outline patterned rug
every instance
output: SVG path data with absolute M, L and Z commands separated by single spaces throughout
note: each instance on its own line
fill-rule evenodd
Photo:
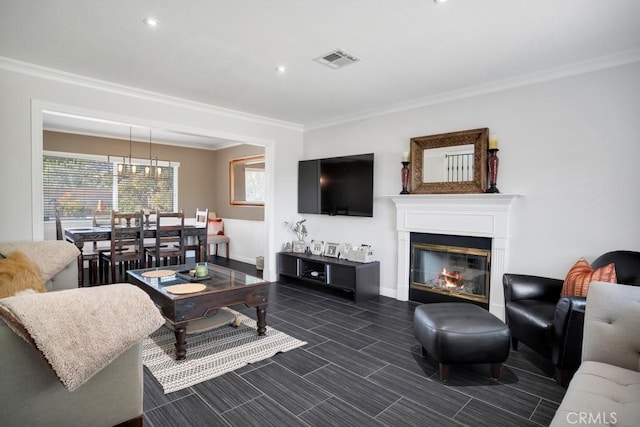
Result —
M 231 309 L 225 309 L 235 314 L 242 323 L 238 327 L 224 326 L 204 333 L 187 335 L 187 351 L 186 360 L 175 361 L 175 334 L 164 326 L 151 334 L 143 343 L 143 364 L 147 367 L 162 386 L 165 394 L 177 391 L 232 371 L 248 364 L 263 360 L 273 356 L 279 352 L 285 352 L 302 346 L 306 343 L 268 326 L 265 336 L 258 336 L 256 321 Z

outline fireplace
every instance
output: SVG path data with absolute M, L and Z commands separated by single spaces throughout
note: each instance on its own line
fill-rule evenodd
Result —
M 410 233 L 410 248 L 411 252 L 409 286 L 409 300 L 419 302 L 470 302 L 489 309 L 491 243 L 491 239 L 479 237 L 458 236 L 423 233 Z
M 425 284 L 413 286 L 411 263 L 413 252 L 411 245 L 411 235 L 416 234 L 425 234 L 471 238 L 482 238 L 490 242 L 488 246 L 462 245 L 457 243 L 421 242 L 429 245 L 462 246 L 479 249 L 485 249 L 490 252 L 486 258 L 487 268 L 485 287 L 488 291 L 486 296 L 482 297 L 483 301 L 475 301 L 479 298 L 474 292 L 461 295 L 448 295 L 440 289 L 430 293 L 431 300 L 444 301 L 454 300 L 471 302 L 487 306 L 490 312 L 504 321 L 504 298 L 502 286 L 502 276 L 508 268 L 509 242 L 509 217 L 512 203 L 520 196 L 504 194 L 449 194 L 417 195 L 411 194 L 390 197 L 396 207 L 396 225 L 398 241 L 397 282 L 394 288 L 384 295 L 403 301 L 411 300 L 420 301 L 411 296 L 420 287 L 424 288 Z M 474 257 L 475 261 L 468 261 L 465 268 L 469 269 L 481 261 Z M 430 275 L 440 274 L 435 271 L 435 267 L 430 267 Z M 464 259 L 455 261 L 456 265 L 461 266 Z M 453 271 L 463 272 L 462 267 L 456 267 Z M 463 283 L 471 279 L 462 275 Z M 478 280 L 479 273 L 474 273 L 474 280 Z

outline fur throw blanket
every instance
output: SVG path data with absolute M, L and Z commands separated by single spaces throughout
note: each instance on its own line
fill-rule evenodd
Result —
M 158 309 L 145 292 L 133 285 L 123 283 L 96 287 L 74 289 L 45 293 L 35 293 L 31 291 L 25 291 L 11 297 L 0 299 L 0 316 L 14 332 L 40 351 L 65 387 L 70 391 L 75 390 L 130 347 L 164 324 L 164 320 Z
M 80 251 L 72 243 L 65 241 L 56 241 L 19 242 L 21 243 L 0 243 L 0 253 L 7 257 L 14 252 L 19 251 L 25 254 L 38 269 L 44 282 L 47 281 L 80 255 Z
M 27 289 L 32 289 L 38 292 L 46 292 L 46 288 L 39 271 L 27 257 L 22 253 L 17 251 L 5 258 L 0 253 L 0 298 L 12 296 L 18 292 Z

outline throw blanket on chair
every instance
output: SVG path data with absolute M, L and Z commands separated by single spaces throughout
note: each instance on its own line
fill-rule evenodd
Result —
M 57 241 L 40 241 L 34 242 L 4 243 L 0 244 L 0 253 L 7 256 L 16 251 L 23 252 L 38 269 L 44 282 L 47 281 L 80 255 L 80 251 L 71 242 Z
M 164 324 L 164 320 L 159 311 L 146 293 L 133 285 L 123 283 L 98 287 L 82 288 L 46 293 L 21 293 L 12 297 L 0 299 L 0 315 L 12 330 L 40 351 L 65 387 L 70 391 L 75 390 L 130 347 Z

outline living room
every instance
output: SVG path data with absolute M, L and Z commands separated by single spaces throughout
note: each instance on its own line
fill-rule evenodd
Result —
M 20 7 L 3 2 L 0 50 L 0 143 L 3 153 L 0 164 L 4 200 L 0 224 L 2 242 L 41 240 L 44 236 L 39 168 L 43 150 L 43 110 L 163 128 L 265 146 L 269 187 L 265 209 L 265 278 L 276 280 L 276 253 L 295 237 L 281 224 L 305 218 L 310 239 L 343 243 L 370 244 L 379 263 L 381 295 L 396 298 L 398 271 L 396 212 L 391 198 L 401 192 L 400 163 L 413 137 L 486 127 L 500 139 L 498 186 L 502 194 L 518 195 L 510 211 L 508 272 L 563 278 L 580 256 L 590 261 L 608 251 L 622 249 L 640 251 L 640 226 L 636 212 L 639 204 L 640 184 L 634 171 L 640 154 L 638 113 L 640 109 L 640 46 L 637 26 L 629 20 L 639 11 L 633 1 L 617 1 L 609 8 L 595 2 L 569 4 L 573 17 L 566 33 L 582 28 L 585 42 L 574 41 L 566 50 L 556 51 L 557 39 L 529 43 L 516 29 L 527 21 L 520 15 L 502 15 L 490 8 L 512 31 L 499 34 L 506 39 L 515 34 L 528 53 L 515 59 L 516 45 L 493 56 L 491 61 L 506 67 L 519 63 L 512 74 L 501 74 L 501 67 L 473 70 L 474 60 L 493 52 L 486 47 L 470 58 L 467 73 L 454 85 L 421 92 L 399 99 L 387 94 L 388 105 L 381 105 L 372 94 L 369 108 L 345 112 L 350 101 L 346 99 L 338 114 L 326 114 L 313 119 L 255 113 L 270 101 L 268 96 L 254 109 L 242 109 L 231 103 L 223 105 L 197 97 L 180 96 L 159 86 L 155 90 L 127 83 L 133 80 L 109 81 L 87 68 L 65 66 L 64 58 L 48 61 L 31 54 L 28 40 L 19 48 L 7 42 L 12 37 L 28 37 L 19 33 L 9 35 L 12 12 Z M 374 215 L 370 218 L 333 217 L 321 215 L 300 215 L 297 211 L 297 166 L 299 160 L 375 152 L 374 189 Z M 337 86 L 344 91 L 359 78 L 358 67 L 368 65 L 366 59 L 343 69 L 322 71 L 348 74 Z M 482 13 L 479 25 L 461 30 L 470 45 L 479 28 L 485 28 L 491 17 Z M 400 86 L 405 76 L 399 73 L 380 79 L 378 86 Z M 280 91 L 270 92 L 271 100 L 290 90 L 283 86 L 288 76 L 273 76 Z M 41 15 L 37 14 L 45 37 L 58 29 Z M 368 43 L 354 40 L 348 47 L 360 56 Z M 562 34 L 550 12 L 544 24 Z M 326 51 L 342 45 L 343 41 L 330 38 Z M 517 7 L 533 14 L 540 10 L 520 2 Z M 434 3 L 414 6 L 433 14 Z M 437 73 L 423 76 L 437 86 Z M 554 11 L 551 2 L 544 2 L 544 10 Z M 305 61 L 313 65 L 311 57 L 324 51 L 314 51 Z M 446 61 L 436 68 L 446 75 Z M 541 59 L 547 59 L 548 68 L 538 66 Z M 213 76 L 203 86 L 216 85 Z M 589 57 L 579 54 L 590 46 Z M 359 15 L 349 6 L 353 19 Z M 151 74 L 154 62 L 147 62 Z M 337 73 L 327 79 L 341 79 Z M 309 105 L 315 102 L 305 93 Z M 160 19 L 170 23 L 170 15 Z

